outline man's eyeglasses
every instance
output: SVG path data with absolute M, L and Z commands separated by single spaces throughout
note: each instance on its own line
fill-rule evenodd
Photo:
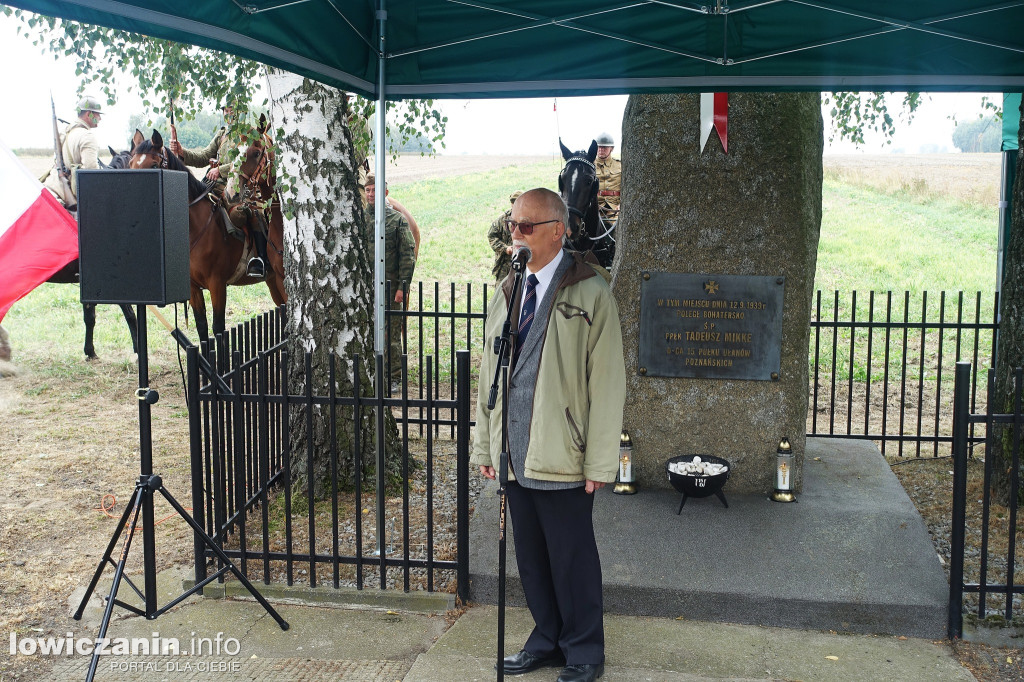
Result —
M 511 234 L 518 229 L 521 234 L 525 236 L 529 236 L 532 235 L 536 227 L 542 225 L 561 222 L 560 220 L 554 219 L 535 223 L 526 221 L 522 222 L 518 222 L 506 219 L 504 222 L 505 226 Z

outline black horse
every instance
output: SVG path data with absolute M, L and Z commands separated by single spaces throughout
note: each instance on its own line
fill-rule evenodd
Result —
M 597 151 L 597 144 L 594 140 L 589 149 L 572 152 L 560 141 L 559 142 L 565 164 L 559 175 L 558 182 L 559 191 L 568 208 L 570 216 L 570 244 L 575 250 L 583 252 L 592 251 L 603 267 L 610 268 L 615 253 L 614 224 L 608 225 L 601 218 L 598 208 L 599 183 L 594 163 Z
M 84 352 L 88 360 L 92 360 L 98 357 L 95 351 L 93 338 L 96 319 L 96 304 L 83 304 L 83 318 L 85 326 L 85 335 Z M 76 258 L 52 275 L 47 281 L 51 283 L 68 284 L 79 284 L 79 259 Z M 132 306 L 121 303 L 120 307 L 130 332 L 134 352 L 138 353 L 138 340 L 137 336 L 138 324 L 136 315 Z M 131 157 L 130 152 L 116 152 L 110 148 L 112 159 L 110 166 L 101 163 L 102 168 L 127 168 L 127 163 Z
M 108 145 L 108 149 L 111 155 L 111 162 L 105 165 L 101 160 L 99 163 L 102 168 L 118 169 L 125 170 L 129 169 L 129 165 L 133 154 L 133 150 L 116 151 Z

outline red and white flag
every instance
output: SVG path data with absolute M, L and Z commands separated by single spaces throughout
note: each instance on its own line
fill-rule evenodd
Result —
M 78 228 L 74 219 L 55 198 L 20 162 L 4 144 L 0 141 L 0 322 L 14 302 L 26 295 L 79 255 L 78 242 Z

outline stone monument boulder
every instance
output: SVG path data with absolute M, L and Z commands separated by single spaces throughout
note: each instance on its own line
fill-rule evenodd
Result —
M 821 218 L 823 129 L 819 93 L 731 93 L 728 101 L 728 154 L 714 131 L 700 150 L 700 94 L 631 96 L 624 112 L 622 142 L 622 209 L 617 230 L 617 252 L 612 281 L 623 326 L 627 384 L 624 426 L 632 436 L 635 475 L 641 486 L 670 487 L 664 467 L 666 459 L 679 454 L 709 454 L 727 459 L 733 466 L 725 492 L 768 493 L 774 488 L 776 453 L 781 439 L 788 438 L 796 456 L 794 479 L 798 490 L 807 428 L 809 320 Z M 654 376 L 641 366 L 641 288 L 671 272 L 691 276 L 667 280 L 704 283 L 676 305 L 711 305 L 702 299 L 719 295 L 716 275 L 766 288 L 781 301 L 781 337 L 768 343 L 756 329 L 746 345 L 775 357 L 771 376 L 747 377 L 739 366 L 723 368 L 725 379 L 700 376 Z M 744 344 L 722 344 L 722 337 L 686 335 L 701 342 L 667 341 L 663 332 L 655 339 L 647 329 L 647 352 L 715 355 L 743 352 Z M 693 316 L 706 314 L 693 307 Z

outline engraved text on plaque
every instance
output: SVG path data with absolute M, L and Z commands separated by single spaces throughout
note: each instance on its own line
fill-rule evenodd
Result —
M 639 371 L 646 376 L 778 380 L 780 369 L 784 278 L 775 276 L 714 275 L 657 272 L 644 272 L 641 286 L 639 352 Z

